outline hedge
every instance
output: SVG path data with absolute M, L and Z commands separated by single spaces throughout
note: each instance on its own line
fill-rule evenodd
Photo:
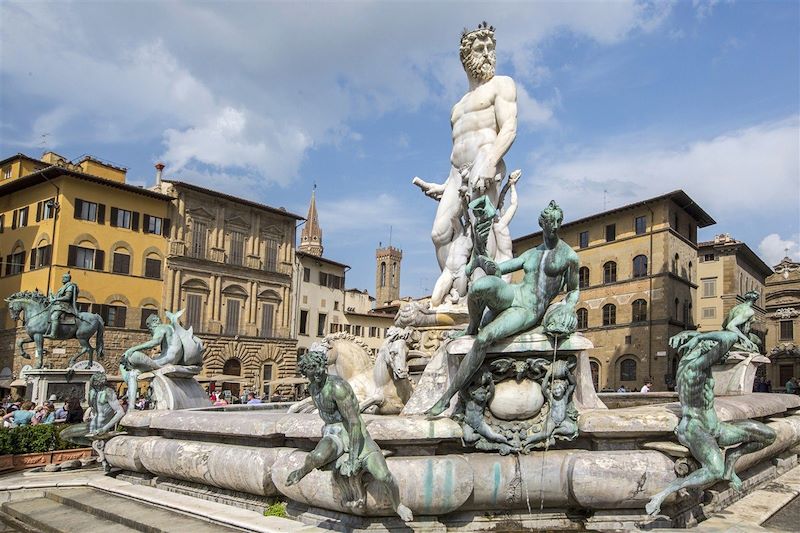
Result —
M 69 426 L 65 424 L 39 424 L 22 426 L 11 428 L 0 428 L 0 455 L 35 453 L 39 453 L 76 448 L 82 447 L 60 439 L 60 432 Z

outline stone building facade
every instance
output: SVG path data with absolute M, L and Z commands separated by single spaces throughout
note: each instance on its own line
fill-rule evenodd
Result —
M 774 269 L 774 273 L 766 279 L 765 298 L 765 308 L 767 327 L 766 350 L 772 364 L 766 366 L 766 377 L 771 380 L 774 390 L 782 390 L 790 376 L 800 378 L 800 261 L 795 261 L 786 256 Z
M 729 234 L 720 234 L 710 241 L 698 243 L 698 308 L 697 313 L 698 329 L 702 331 L 712 331 L 719 330 L 730 309 L 743 301 L 743 294 L 754 289 L 761 296 L 754 306 L 756 323 L 753 328 L 763 336 L 766 327 L 764 320 L 764 294 L 766 278 L 773 273 L 772 269 L 752 251 L 746 243 L 733 239 Z
M 595 345 L 589 359 L 597 390 L 616 390 L 623 385 L 628 390 L 638 390 L 648 378 L 653 380 L 654 390 L 665 391 L 673 386 L 678 356 L 668 345 L 669 337 L 683 330 L 695 328 L 694 309 L 697 286 L 697 230 L 716 222 L 682 190 L 666 194 L 562 224 L 560 237 L 575 249 L 580 259 L 580 301 L 578 307 L 579 328 Z M 514 255 L 541 244 L 543 236 L 541 231 L 514 239 Z M 514 281 L 521 279 L 521 272 L 516 272 Z
M 390 245 L 386 247 L 379 247 L 376 251 L 376 300 L 379 307 L 390 304 L 399 299 L 400 291 L 400 279 L 402 256 L 402 250 Z
M 295 260 L 296 223 L 303 218 L 287 211 L 179 181 L 159 179 L 158 190 L 171 196 L 170 217 L 174 222 L 170 233 L 162 307 L 174 310 L 184 309 L 183 322 L 186 327 L 191 326 L 207 345 L 204 360 L 204 374 L 210 377 L 215 375 L 240 376 L 239 380 L 222 382 L 222 388 L 237 396 L 247 390 L 269 395 L 276 391 L 270 382 L 296 375 L 296 341 L 294 337 L 294 304 L 293 267 Z

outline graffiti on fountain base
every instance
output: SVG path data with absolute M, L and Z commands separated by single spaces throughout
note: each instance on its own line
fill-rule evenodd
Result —
M 467 387 L 460 392 L 457 407 L 452 417 L 462 424 L 464 445 L 487 451 L 497 451 L 502 455 L 513 453 L 528 453 L 537 449 L 546 449 L 555 445 L 557 441 L 572 441 L 578 436 L 577 411 L 573 404 L 573 395 L 576 381 L 573 372 L 578 362 L 574 354 L 550 360 L 542 358 L 506 357 L 493 360 L 484 364 Z

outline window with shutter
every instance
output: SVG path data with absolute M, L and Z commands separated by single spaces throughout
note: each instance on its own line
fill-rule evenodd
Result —
M 132 212 L 131 225 L 132 232 L 133 231 L 138 231 L 139 229 L 139 216 L 140 216 L 138 212 Z
M 41 202 L 37 202 L 36 221 L 37 222 L 41 221 L 42 215 L 42 208 L 43 202 L 39 201 Z
M 158 314 L 158 310 L 151 308 L 142 308 L 141 310 L 140 329 L 148 329 L 146 324 L 147 320 L 150 316 Z
M 153 258 L 147 258 L 145 261 L 145 277 L 157 279 L 161 277 L 161 260 Z
M 200 258 L 206 258 L 206 250 L 208 231 L 208 226 L 204 221 L 194 220 L 192 223 L 192 238 L 191 253 L 193 257 Z
M 112 272 L 119 274 L 130 274 L 130 255 L 123 253 L 115 252 L 113 255 Z
M 265 242 L 266 251 L 265 270 L 273 272 L 277 271 L 278 257 L 279 243 L 276 239 L 268 238 Z
M 105 252 L 102 250 L 96 250 L 95 253 L 94 266 L 94 270 L 100 271 L 104 270 L 104 258 Z
M 186 301 L 186 305 L 187 309 L 186 314 L 186 327 L 193 327 L 195 333 L 202 331 L 201 327 L 202 321 L 202 296 L 195 294 L 187 294 Z
M 235 299 L 228 299 L 227 303 L 225 331 L 226 335 L 238 335 L 239 329 L 240 301 Z
M 262 306 L 261 335 L 263 337 L 268 338 L 273 336 L 273 326 L 274 310 L 275 306 L 270 303 L 263 303 Z
M 96 219 L 98 224 L 104 224 L 105 222 L 105 207 L 107 207 L 103 204 L 98 204 L 97 207 L 97 219 Z

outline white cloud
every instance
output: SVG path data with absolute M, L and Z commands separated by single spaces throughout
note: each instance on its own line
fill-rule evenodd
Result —
M 798 212 L 800 193 L 800 147 L 797 142 L 800 125 L 800 117 L 794 116 L 784 120 L 766 123 L 725 133 L 709 139 L 699 139 L 682 146 L 658 146 L 652 140 L 637 139 L 635 135 L 609 141 L 606 145 L 573 149 L 562 149 L 550 154 L 531 154 L 529 161 L 535 169 L 531 180 L 537 184 L 533 187 L 522 187 L 525 208 L 537 213 L 551 197 L 564 203 L 568 220 L 603 210 L 603 190 L 607 191 L 607 209 L 682 188 L 713 217 L 752 213 L 755 206 L 766 206 L 774 212 Z
M 540 41 L 563 31 L 604 44 L 613 44 L 637 32 L 649 32 L 660 25 L 669 12 L 670 4 L 629 0 L 608 3 L 548 4 L 546 9 L 510 4 L 437 4 L 409 9 L 407 5 L 375 2 L 302 5 L 279 3 L 213 3 L 177 2 L 160 5 L 156 17 L 149 3 L 80 4 L 2 3 L 0 11 L 3 20 L 1 72 L 5 89 L 37 98 L 40 104 L 26 124 L 19 124 L 20 137 L 31 142 L 47 129 L 54 144 L 68 138 L 75 143 L 128 143 L 163 138 L 163 157 L 183 171 L 257 172 L 265 182 L 290 183 L 310 147 L 337 141 L 353 120 L 372 119 L 385 112 L 414 109 L 431 101 L 446 110 L 464 90 L 464 78 L 456 55 L 459 28 L 476 24 L 486 11 L 497 28 L 501 60 L 514 65 L 520 79 L 520 122 L 536 128 L 553 122 L 556 102 L 537 100 L 525 88 L 547 77 L 549 71 L 535 51 Z M 345 139 L 358 142 L 357 133 Z
M 773 267 L 779 263 L 783 258 L 787 256 L 796 261 L 800 261 L 800 234 L 795 234 L 791 239 L 784 239 L 777 233 L 772 233 L 763 238 L 758 247 L 759 254 L 769 266 Z

